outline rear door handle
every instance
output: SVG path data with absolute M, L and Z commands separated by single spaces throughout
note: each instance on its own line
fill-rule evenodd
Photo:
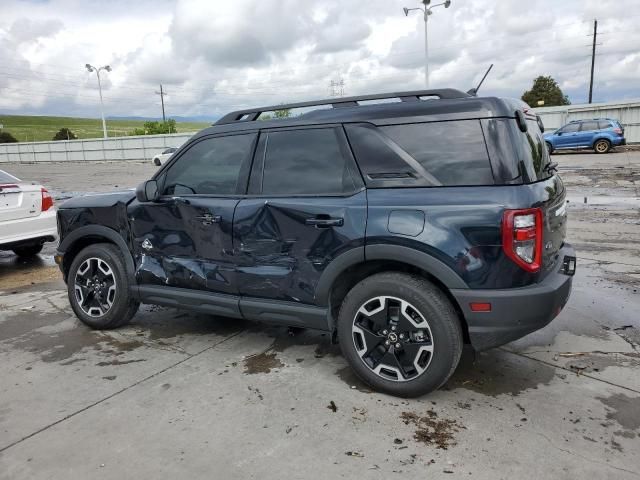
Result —
M 200 216 L 196 216 L 195 219 L 201 221 L 203 225 L 210 225 L 214 223 L 220 223 L 221 221 L 221 215 L 214 215 L 210 213 L 206 213 Z
M 325 228 L 337 226 L 344 226 L 344 218 L 333 218 L 326 216 L 318 216 L 306 219 L 305 224 L 308 225 L 314 226 L 317 228 Z

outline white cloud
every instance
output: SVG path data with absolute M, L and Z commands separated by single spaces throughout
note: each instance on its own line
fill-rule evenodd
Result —
M 158 83 L 164 83 L 169 93 L 166 102 L 169 115 L 219 115 L 230 109 L 327 96 L 329 80 L 344 78 L 348 94 L 423 88 L 424 42 L 422 16 L 416 11 L 406 19 L 401 8 L 419 6 L 418 0 L 371 0 L 362 3 L 339 0 L 235 0 L 152 0 L 98 2 L 78 0 L 53 0 L 38 2 L 4 0 L 0 28 L 0 112 L 97 116 L 96 76 L 84 71 L 84 63 L 111 64 L 114 70 L 103 78 L 107 114 L 159 116 Z M 553 75 L 574 102 L 585 101 L 588 85 L 592 20 L 597 15 L 600 29 L 595 88 L 596 101 L 640 96 L 640 33 L 636 27 L 640 14 L 636 0 L 545 0 L 485 2 L 454 0 L 450 9 L 436 8 L 429 21 L 431 86 L 467 89 L 476 84 L 490 63 L 496 64 L 481 93 L 519 96 L 538 74 Z

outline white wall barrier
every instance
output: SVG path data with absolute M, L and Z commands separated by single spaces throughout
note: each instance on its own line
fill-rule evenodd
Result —
M 105 139 L 88 139 L 64 141 L 26 142 L 0 144 L 0 163 L 23 163 L 46 162 L 87 161 L 148 160 L 167 147 L 179 147 L 191 137 L 193 133 L 116 137 L 112 137 Z

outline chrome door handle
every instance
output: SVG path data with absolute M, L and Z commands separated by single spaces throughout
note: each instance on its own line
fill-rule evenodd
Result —
M 206 213 L 200 216 L 196 216 L 195 219 L 201 221 L 203 225 L 210 225 L 214 223 L 220 223 L 221 221 L 221 216 L 219 215 L 214 215 L 210 213 Z
M 308 225 L 314 226 L 317 228 L 325 228 L 335 226 L 344 226 L 344 218 L 331 218 L 317 217 L 313 217 L 306 219 L 305 224 Z

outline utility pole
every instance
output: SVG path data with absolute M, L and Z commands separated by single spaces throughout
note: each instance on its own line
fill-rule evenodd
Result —
M 163 91 L 163 87 L 161 83 L 160 85 L 160 89 L 159 93 L 158 91 L 154 92 L 159 95 L 160 95 L 162 108 L 162 112 L 163 124 L 166 123 L 165 115 L 164 98 L 164 97 L 167 93 Z
M 597 31 L 597 23 L 598 25 L 597 19 L 594 19 L 593 41 L 592 48 L 591 70 L 590 79 L 589 94 L 588 103 L 591 104 L 592 102 L 593 89 L 594 75 L 595 59 L 596 53 Z

